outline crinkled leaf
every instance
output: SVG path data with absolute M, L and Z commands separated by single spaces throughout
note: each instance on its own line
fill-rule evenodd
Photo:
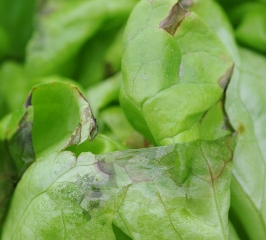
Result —
M 118 229 L 132 239 L 200 239 L 204 238 L 213 239 L 228 239 L 228 223 L 227 214 L 229 206 L 229 191 L 231 171 L 231 163 L 234 141 L 231 137 L 225 137 L 215 141 L 196 141 L 185 144 L 179 144 L 163 147 L 123 151 L 99 155 L 84 153 L 77 158 L 70 152 L 65 151 L 48 157 L 31 165 L 18 184 L 4 228 L 3 240 L 12 238 L 33 239 L 88 239 L 116 239 L 112 225 L 116 226 L 116 234 Z
M 266 130 L 265 126 L 266 122 L 266 94 L 265 96 L 266 89 L 265 72 L 266 59 L 263 57 L 247 50 L 240 49 L 241 65 L 236 67 L 234 74 L 229 85 L 227 93 L 226 108 L 228 115 L 233 126 L 238 132 L 238 142 L 235 150 L 232 189 L 232 198 L 231 205 L 232 213 L 242 224 L 250 239 L 266 239 L 266 213 L 265 196 L 266 188 L 265 184 L 266 180 L 266 164 L 266 153 L 265 149 L 266 135 Z
M 187 12 L 173 0 L 156 1 L 148 1 L 142 0 L 134 9 L 128 22 L 125 35 L 126 44 L 122 62 L 123 84 L 120 101 L 129 120 L 136 129 L 144 134 L 152 141 L 162 145 L 176 142 L 189 141 L 200 138 L 199 123 L 204 114 L 222 98 L 223 91 L 231 74 L 233 63 L 229 53 L 214 32 L 193 12 Z

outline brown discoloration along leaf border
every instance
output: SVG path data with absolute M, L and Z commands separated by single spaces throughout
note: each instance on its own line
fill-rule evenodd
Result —
M 169 14 L 166 19 L 162 20 L 159 24 L 159 27 L 163 29 L 170 34 L 174 36 L 177 30 L 177 29 L 185 17 L 188 12 L 185 10 L 183 8 L 180 4 L 181 3 L 176 3 L 172 8 L 169 13 Z

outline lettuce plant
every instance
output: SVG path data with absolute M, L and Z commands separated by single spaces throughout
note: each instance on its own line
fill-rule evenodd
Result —
M 223 0 L 217 2 L 210 0 L 115 0 L 105 1 L 93 0 L 63 1 L 59 0 L 35 1 L 22 0 L 18 5 L 8 7 L 4 0 L 0 9 L 15 17 L 7 24 L 7 15 L 0 14 L 0 132 L 0 238 L 4 240 L 15 239 L 120 239 L 208 239 L 213 240 L 266 239 L 265 185 L 265 162 L 266 124 L 265 39 L 263 12 L 265 1 L 259 1 L 243 3 L 237 0 L 230 2 Z M 23 10 L 28 3 L 27 17 L 17 11 L 19 6 Z M 19 27 L 18 22 L 25 27 L 25 35 Z

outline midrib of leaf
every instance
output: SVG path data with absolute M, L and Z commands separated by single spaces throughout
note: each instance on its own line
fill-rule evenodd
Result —
M 61 208 L 56 201 L 53 200 L 55 199 L 53 199 L 47 194 L 49 197 L 49 199 L 55 203 L 55 205 L 57 205 L 60 210 L 62 222 L 64 226 L 64 232 L 63 230 L 64 236 L 62 240 L 65 240 L 66 238 L 66 226 L 64 217 L 62 213 L 62 209 Z M 37 240 L 37 238 L 35 239 Z
M 154 182 L 153 181 L 153 185 L 154 185 L 156 189 L 160 200 L 162 204 L 163 205 L 167 215 L 170 223 L 172 227 L 179 237 L 179 239 L 183 240 L 181 239 L 183 239 L 172 222 L 171 218 L 170 218 L 168 209 L 167 208 L 164 203 L 160 193 L 159 190 Z
M 223 221 L 221 215 L 221 213 L 218 200 L 216 194 L 215 180 L 213 177 L 213 175 L 209 164 L 206 157 L 205 156 L 204 151 L 201 145 L 200 147 L 201 151 L 208 168 L 211 178 L 212 192 L 213 190 L 214 200 L 215 204 L 217 213 L 219 219 L 220 227 L 222 231 L 223 236 L 225 240 L 229 240 L 228 235 L 225 229 Z

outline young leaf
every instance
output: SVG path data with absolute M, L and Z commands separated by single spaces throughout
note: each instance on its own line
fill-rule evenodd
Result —
M 196 141 L 184 144 L 178 144 L 162 147 L 122 151 L 98 155 L 83 153 L 77 158 L 70 152 L 66 151 L 44 157 L 41 161 L 34 162 L 24 175 L 17 187 L 4 228 L 2 240 L 13 238 L 34 239 L 38 238 L 47 239 L 87 239 L 116 239 L 115 232 L 122 232 L 130 238 L 135 239 L 200 239 L 208 237 L 210 239 L 228 239 L 228 221 L 227 216 L 229 205 L 229 191 L 231 171 L 231 162 L 234 145 L 233 137 L 225 137 L 215 141 Z

